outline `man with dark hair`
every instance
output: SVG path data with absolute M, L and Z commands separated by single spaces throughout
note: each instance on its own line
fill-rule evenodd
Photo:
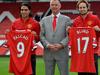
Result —
M 35 37 L 35 41 L 38 42 L 39 41 L 40 27 L 39 23 L 35 20 L 32 18 L 31 6 L 30 5 L 26 3 L 22 3 L 22 5 L 20 7 L 20 18 L 16 19 L 12 24 L 11 30 L 22 30 L 27 29 L 31 31 Z M 32 65 L 33 75 L 37 75 L 35 74 L 36 72 L 35 73 L 36 65 L 36 55 L 34 50 L 31 56 L 31 60 L 30 60 Z

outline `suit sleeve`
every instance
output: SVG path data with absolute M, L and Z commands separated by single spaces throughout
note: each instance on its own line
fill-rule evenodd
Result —
M 46 47 L 48 47 L 46 46 L 50 43 L 46 40 L 45 35 L 45 31 L 44 20 L 42 19 L 40 23 L 41 28 L 40 37 L 41 42 L 45 48 Z
M 66 31 L 65 34 L 66 37 L 60 42 L 63 46 L 67 46 L 69 40 L 68 35 L 68 31 L 64 30 Z M 71 27 L 73 22 L 72 21 L 69 17 L 67 19 L 66 17 L 66 21 L 65 25 L 66 23 L 66 29 L 69 25 Z

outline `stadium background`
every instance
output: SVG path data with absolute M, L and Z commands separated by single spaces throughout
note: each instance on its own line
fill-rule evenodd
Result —
M 11 24 L 15 19 L 19 17 L 19 7 L 21 2 L 29 2 L 32 7 L 33 17 L 34 18 L 38 21 L 39 21 L 44 17 L 50 14 L 51 12 L 49 7 L 49 3 L 48 1 L 50 0 L 0 0 L 0 45 L 5 42 L 6 38 L 5 40 L 5 33 L 10 29 L 11 25 Z M 61 4 L 62 4 L 61 13 L 64 13 L 62 14 L 67 15 L 71 17 L 71 19 L 73 19 L 80 13 L 76 10 L 75 6 L 76 8 L 76 1 L 78 0 L 60 0 L 62 1 Z M 0 47 L 0 68 L 1 72 L 0 70 L 0 75 L 9 75 L 8 71 L 9 65 L 8 67 L 9 61 L 9 49 L 7 48 Z M 44 71 L 45 70 L 40 68 L 42 67 L 44 68 L 44 64 L 42 59 L 41 57 L 43 54 L 43 47 L 39 44 L 37 52 L 36 51 L 37 56 L 40 56 L 38 57 L 37 58 L 37 75 L 41 75 L 41 72 L 42 74 L 43 75 L 44 75 Z M 90 1 L 91 7 L 92 8 L 91 11 L 92 12 L 95 14 L 97 14 L 99 17 L 100 19 L 100 0 L 87 0 Z M 78 75 L 75 73 L 70 73 L 70 75 Z M 58 71 L 56 71 L 56 75 L 59 75 Z M 100 64 L 100 60 L 99 58 L 99 62 Z M 99 54 L 100 56 L 100 51 Z M 100 73 L 98 74 L 100 75 Z M 99 42 L 100 44 L 100 41 Z M 43 74 L 42 72 L 43 71 Z

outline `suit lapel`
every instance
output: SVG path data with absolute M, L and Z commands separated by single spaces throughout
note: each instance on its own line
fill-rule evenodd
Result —
M 52 15 L 50 15 L 49 23 L 50 25 L 50 29 L 52 33 L 53 31 L 53 26 L 52 25 L 53 19 Z

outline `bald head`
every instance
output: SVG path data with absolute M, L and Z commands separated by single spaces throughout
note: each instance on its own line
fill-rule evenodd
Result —
M 50 0 L 50 4 L 52 1 L 58 1 L 60 4 L 60 0 Z
M 60 12 L 61 4 L 59 0 L 50 0 L 50 7 L 52 11 L 53 14 L 56 14 Z
M 50 0 L 50 4 L 54 2 L 56 2 L 60 4 L 60 1 L 58 0 Z

